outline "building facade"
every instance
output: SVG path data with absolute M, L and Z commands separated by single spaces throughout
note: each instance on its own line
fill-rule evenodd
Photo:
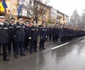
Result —
M 66 24 L 68 22 L 69 16 L 63 13 L 58 10 L 57 11 L 57 19 L 59 24 Z
M 56 23 L 65 24 L 69 21 L 68 20 L 69 17 L 63 13 L 58 10 L 54 9 L 54 8 L 43 3 L 39 1 L 37 1 L 37 5 L 33 5 L 36 3 L 34 1 L 36 0 L 12 0 L 10 3 L 10 0 L 6 0 L 6 1 L 8 8 L 6 10 L 6 18 L 8 19 L 12 17 L 14 17 L 16 19 L 16 23 L 17 21 L 18 16 L 20 16 L 24 18 L 24 20 L 27 20 L 32 21 L 34 19 L 35 13 L 34 7 L 36 6 L 37 11 L 36 9 L 38 20 L 39 25 L 43 23 L 41 22 L 52 23 Z M 18 14 L 18 8 L 22 5 L 23 5 L 20 11 L 20 14 Z M 1 1 L 3 0 L 0 0 Z
M 17 21 L 17 14 L 18 16 L 17 11 L 17 6 L 18 8 L 17 3 L 18 3 L 17 0 L 14 0 L 10 2 L 10 0 L 6 0 L 7 7 L 6 12 L 6 19 L 11 19 L 9 18 L 14 17 Z
M 33 0 L 12 0 L 10 3 L 10 0 L 6 0 L 6 3 L 8 8 L 6 10 L 6 18 L 8 19 L 12 17 L 16 19 L 16 23 L 17 21 L 18 16 L 20 16 L 24 18 L 24 20 L 32 20 L 33 16 L 33 7 L 32 9 L 33 5 Z M 20 14 L 18 14 L 18 9 L 22 4 L 23 6 L 20 11 Z
M 57 10 L 52 7 L 51 8 L 51 23 L 56 23 L 57 21 Z
M 43 23 L 41 22 L 46 22 L 47 24 L 50 20 L 51 14 L 50 15 L 51 11 L 51 7 L 46 5 L 47 4 L 43 4 L 42 2 L 37 1 L 38 6 L 37 9 L 38 17 L 38 21 L 39 25 Z
M 32 21 L 33 15 L 33 7 L 34 5 L 33 0 L 23 0 L 23 3 L 22 0 L 19 0 L 18 5 L 19 5 L 18 8 L 20 5 L 24 5 L 23 6 L 21 10 L 20 14 L 17 14 L 20 16 L 24 18 L 24 20 L 28 20 Z

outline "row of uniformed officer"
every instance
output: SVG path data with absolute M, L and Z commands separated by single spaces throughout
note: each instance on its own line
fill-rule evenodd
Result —
M 85 31 L 76 29 L 73 28 L 65 25 L 56 24 L 56 26 L 55 24 L 53 28 L 50 29 L 52 29 L 52 33 L 51 31 L 53 40 L 53 41 L 57 40 L 59 43 L 63 42 L 61 43 L 69 41 L 76 38 L 81 37 L 85 35 Z
M 25 56 L 24 51 L 29 49 L 29 51 L 32 55 L 33 52 L 37 52 L 37 46 L 38 36 L 40 36 L 39 49 L 40 51 L 44 49 L 45 49 L 44 45 L 47 38 L 47 36 L 51 36 L 49 38 L 50 40 L 52 36 L 50 35 L 53 35 L 53 40 L 55 40 L 55 39 L 59 41 L 60 42 L 61 40 L 61 42 L 66 40 L 70 40 L 75 38 L 80 37 L 85 35 L 85 31 L 79 30 L 75 30 L 71 28 L 69 28 L 65 26 L 61 25 L 57 25 L 53 28 L 49 27 L 51 28 L 47 28 L 46 25 L 46 23 L 43 23 L 41 27 L 39 28 L 36 22 L 34 21 L 33 20 L 33 24 L 34 25 L 30 26 L 30 22 L 28 21 L 27 20 L 24 24 L 23 20 L 24 19 L 20 17 L 19 19 L 18 17 L 18 21 L 15 25 L 15 20 L 13 17 L 10 21 L 10 23 L 8 26 L 5 22 L 4 24 L 5 19 L 5 15 L 3 14 L 4 13 L 0 14 L 0 49 L 2 46 L 3 52 L 3 60 L 8 61 L 7 56 L 7 49 L 8 47 L 8 51 L 10 54 L 13 48 L 13 53 L 15 54 L 15 58 L 18 58 L 19 51 L 20 49 L 20 54 L 21 56 Z M 30 46 L 29 48 L 27 47 Z
M 9 25 L 9 37 L 10 35 L 9 39 L 9 43 L 8 50 L 10 54 L 12 50 L 11 48 L 13 47 L 13 51 L 15 55 L 15 58 L 18 58 L 19 50 L 20 48 L 20 54 L 23 56 L 25 56 L 24 51 L 29 49 L 29 51 L 32 55 L 33 52 L 38 52 L 37 49 L 37 45 L 38 37 L 40 34 L 40 42 L 39 49 L 41 50 L 45 49 L 44 46 L 45 41 L 47 37 L 47 30 L 46 25 L 47 24 L 43 23 L 42 28 L 39 29 L 37 24 L 34 20 L 33 23 L 33 24 L 34 25 L 30 26 L 30 22 L 28 21 L 24 22 L 26 23 L 24 25 L 23 18 L 19 18 L 17 23 L 15 25 L 14 21 L 15 21 L 12 17 L 11 22 Z M 30 46 L 29 48 L 27 47 Z

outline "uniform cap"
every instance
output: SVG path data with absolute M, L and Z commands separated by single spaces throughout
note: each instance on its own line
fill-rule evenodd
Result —
M 0 18 L 5 18 L 5 14 L 4 13 L 0 13 Z
M 13 18 L 10 19 L 11 23 L 12 22 L 16 20 Z
M 27 21 L 24 23 L 28 24 L 31 22 Z
M 47 23 L 43 23 L 41 24 L 45 24 Z
M 21 17 L 19 17 L 18 20 L 23 20 L 23 18 Z

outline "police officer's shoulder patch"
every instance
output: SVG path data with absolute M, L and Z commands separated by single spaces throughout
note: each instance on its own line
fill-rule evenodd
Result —
M 21 26 L 16 26 L 16 28 L 21 28 Z
M 32 29 L 30 30 L 35 31 L 35 29 Z
M 7 27 L 2 28 L 6 30 L 9 28 Z
M 9 28 L 13 28 L 11 25 Z

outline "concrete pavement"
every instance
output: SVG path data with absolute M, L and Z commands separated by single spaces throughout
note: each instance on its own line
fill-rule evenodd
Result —
M 41 52 L 40 51 L 37 53 L 31 54 L 33 55 L 29 54 L 28 50 L 26 53 L 26 56 L 24 57 L 21 56 L 17 59 L 14 58 L 12 54 L 10 57 L 12 59 L 8 62 L 2 62 L 4 61 L 0 60 L 0 70 L 85 70 L 85 38 L 81 38 L 83 39 L 78 39 L 74 40 L 71 42 L 63 46 L 57 47 L 59 48 L 51 49 L 58 46 L 56 45 L 58 44 L 51 42 L 47 42 L 45 46 L 47 47 L 47 49 Z

